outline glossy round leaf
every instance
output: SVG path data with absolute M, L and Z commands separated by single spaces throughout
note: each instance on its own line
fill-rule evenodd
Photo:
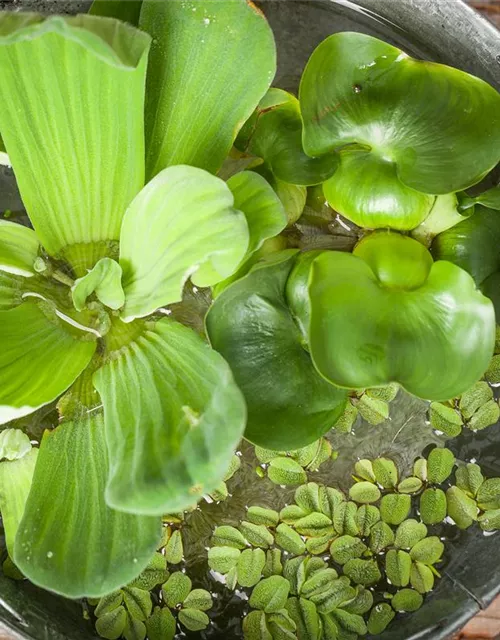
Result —
M 443 194 L 461 190 L 477 182 L 500 161 L 500 94 L 485 82 L 459 70 L 432 62 L 415 60 L 400 50 L 376 38 L 361 33 L 343 32 L 330 36 L 317 47 L 306 66 L 300 86 L 300 100 L 304 125 L 304 149 L 312 156 L 322 155 L 336 148 L 351 144 L 361 145 L 377 156 L 395 164 L 398 176 L 402 183 L 424 193 Z
M 293 318 L 285 297 L 286 282 L 294 263 L 295 252 L 286 250 L 255 266 L 248 275 L 228 288 L 216 299 L 207 315 L 206 326 L 212 344 L 226 359 L 232 368 L 236 381 L 247 401 L 248 419 L 245 437 L 259 446 L 278 449 L 295 449 L 313 442 L 330 428 L 341 414 L 345 404 L 346 393 L 329 384 L 315 371 L 308 353 L 303 344 L 303 337 Z
M 311 318 L 309 330 L 311 355 L 318 370 L 333 383 L 348 388 L 363 388 L 382 385 L 396 381 L 414 395 L 431 400 L 444 400 L 462 393 L 481 377 L 489 364 L 495 340 L 495 318 L 491 302 L 477 291 L 473 280 L 465 271 L 448 262 L 440 261 L 432 264 L 423 246 L 408 237 L 394 236 L 389 244 L 387 234 L 381 232 L 363 240 L 352 255 L 333 251 L 324 253 L 313 261 L 310 280 Z M 401 250 L 395 250 L 393 244 L 401 244 Z

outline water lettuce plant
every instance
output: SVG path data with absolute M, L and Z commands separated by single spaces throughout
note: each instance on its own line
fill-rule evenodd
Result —
M 139 30 L 115 19 L 95 16 L 51 17 L 19 13 L 0 13 L 0 129 L 33 229 L 3 219 L 0 224 L 1 423 L 6 423 L 58 400 L 59 425 L 43 437 L 39 450 L 0 464 L 13 489 L 2 493 L 2 513 L 7 517 L 10 555 L 21 571 L 36 584 L 70 597 L 103 595 L 129 582 L 150 562 L 159 541 L 161 514 L 182 509 L 220 486 L 245 427 L 246 405 L 227 364 L 195 331 L 171 319 L 166 306 L 180 301 L 187 278 L 196 286 L 208 287 L 230 276 L 254 247 L 258 233 L 274 235 L 287 223 L 281 202 L 262 176 L 246 172 L 227 184 L 213 174 L 221 167 L 241 123 L 249 117 L 268 88 L 275 71 L 275 44 L 264 16 L 243 1 L 224 5 L 144 2 Z M 207 73 L 211 79 L 200 100 L 194 100 Z M 193 40 L 206 44 L 193 60 Z M 259 212 L 264 209 L 263 225 L 273 229 L 260 232 Z M 26 477 L 28 469 L 34 479 L 28 496 Z M 13 468 L 26 462 L 26 474 Z M 164 52 L 174 48 L 175 61 Z

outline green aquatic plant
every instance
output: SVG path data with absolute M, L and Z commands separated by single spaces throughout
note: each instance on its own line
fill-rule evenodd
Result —
M 0 220 L 0 387 L 0 420 L 4 425 L 58 399 L 59 425 L 44 435 L 40 445 L 14 460 L 3 452 L 1 508 L 8 535 L 8 550 L 17 567 L 34 583 L 70 597 L 99 596 L 130 582 L 150 563 L 160 537 L 161 514 L 185 509 L 204 495 L 225 493 L 222 483 L 245 427 L 246 405 L 226 362 L 192 329 L 170 319 L 168 305 L 181 301 L 187 278 L 195 286 L 208 287 L 230 276 L 264 239 L 279 232 L 288 222 L 282 204 L 267 181 L 256 173 L 242 172 L 226 183 L 216 176 L 238 131 L 268 89 L 275 71 L 275 46 L 271 30 L 260 12 L 243 1 L 221 6 L 199 0 L 194 11 L 184 3 L 142 2 L 138 29 L 117 20 L 94 15 L 44 18 L 36 14 L 0 13 L 0 129 L 33 229 Z M 196 98 L 208 72 L 212 80 L 201 101 Z M 192 41 L 207 39 L 194 58 Z M 94 14 L 106 8 L 97 2 Z M 229 27 L 235 38 L 225 37 Z

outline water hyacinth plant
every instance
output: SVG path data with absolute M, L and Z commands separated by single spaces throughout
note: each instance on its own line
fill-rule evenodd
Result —
M 207 502 L 228 498 L 226 481 L 241 463 L 234 454 L 242 437 L 257 445 L 260 474 L 276 485 L 306 485 L 307 475 L 335 459 L 326 431 L 350 432 L 358 414 L 374 425 L 383 423 L 399 387 L 431 404 L 432 426 L 459 421 L 454 433 L 491 425 L 500 412 L 484 376 L 498 348 L 494 306 L 500 254 L 491 233 L 484 270 L 480 245 L 490 223 L 497 233 L 497 190 L 474 197 L 466 193 L 500 161 L 500 94 L 482 80 L 442 65 L 415 60 L 393 46 L 363 34 L 339 33 L 328 38 L 311 54 L 297 96 L 271 85 L 277 68 L 274 37 L 261 11 L 247 1 L 111 2 L 96 0 L 89 15 L 50 18 L 28 13 L 0 13 L 0 131 L 31 225 L 0 218 L 0 423 L 7 426 L 0 436 L 0 506 L 9 556 L 21 573 L 39 586 L 71 598 L 108 598 L 95 611 L 103 637 L 174 636 L 172 608 L 182 626 L 195 632 L 207 627 L 211 595 L 194 593 L 181 570 L 170 575 L 156 550 L 165 548 L 170 563 L 178 565 L 180 537 L 162 547 L 162 515 L 187 511 L 205 495 Z M 394 463 L 384 458 L 356 466 L 356 483 L 338 511 L 300 524 L 254 508 L 223 559 L 231 584 L 253 589 L 274 561 L 264 550 L 276 542 L 294 554 L 330 552 L 347 576 L 339 583 L 348 594 L 323 616 L 333 638 L 366 632 L 360 600 L 381 575 L 366 546 L 376 509 L 386 532 L 405 523 L 415 494 L 426 528 L 450 516 L 464 529 L 478 519 L 485 530 L 497 528 L 496 484 L 469 491 L 465 474 L 447 493 L 435 486 L 447 480 L 455 461 L 433 453 L 433 476 L 419 471 L 401 481 Z M 438 559 L 426 562 L 392 540 L 385 573 L 398 576 L 403 589 L 375 615 L 372 628 L 382 628 L 397 612 L 420 606 Z M 296 630 L 311 595 L 277 580 L 253 592 L 245 634 L 260 624 Z M 353 252 L 323 249 L 303 251 L 295 223 L 313 198 L 357 228 Z M 18 426 L 42 406 L 57 409 L 56 425 L 33 444 Z M 144 586 L 147 573 L 155 572 L 169 608 L 156 609 Z M 133 593 L 147 603 L 134 618 Z M 266 594 L 271 587 L 279 594 L 270 610 Z M 192 312 L 189 300 L 207 302 Z

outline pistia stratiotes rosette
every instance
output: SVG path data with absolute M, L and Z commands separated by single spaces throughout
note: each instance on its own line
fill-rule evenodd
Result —
M 410 230 L 418 226 L 430 212 L 436 196 L 463 190 L 480 181 L 500 160 L 500 94 L 485 82 L 459 70 L 431 62 L 413 59 L 400 49 L 365 34 L 345 32 L 332 35 L 316 47 L 306 67 L 300 84 L 300 106 L 304 123 L 303 142 L 305 152 L 316 159 L 337 150 L 340 156 L 340 167 L 324 185 L 325 196 L 332 207 L 360 226 L 370 228 L 390 227 L 401 230 Z
M 20 570 L 36 584 L 70 597 L 101 596 L 131 581 L 147 566 L 159 543 L 161 514 L 181 510 L 220 485 L 244 430 L 246 405 L 226 362 L 193 330 L 165 317 L 165 306 L 180 301 L 186 279 L 199 286 L 211 286 L 231 275 L 264 238 L 279 232 L 287 223 L 282 204 L 266 180 L 257 174 L 241 173 L 228 184 L 215 176 L 242 122 L 249 117 L 268 88 L 275 71 L 275 44 L 264 16 L 243 1 L 220 4 L 196 0 L 196 10 L 182 2 L 143 2 L 139 26 L 155 35 L 148 66 L 151 36 L 115 19 L 90 16 L 44 18 L 35 14 L 0 13 L 0 129 L 34 230 L 1 220 L 0 224 L 0 420 L 3 424 L 59 399 L 60 425 L 42 437 L 29 496 L 24 473 L 21 491 L 3 494 L 1 508 L 17 516 L 9 520 L 9 551 Z M 208 39 L 202 53 L 194 59 L 192 43 L 203 32 Z M 26 502 L 25 510 L 6 504 L 21 494 Z M 200 78 L 211 77 L 199 102 Z M 235 37 L 227 39 L 228 20 Z M 175 59 L 161 53 L 174 48 Z

